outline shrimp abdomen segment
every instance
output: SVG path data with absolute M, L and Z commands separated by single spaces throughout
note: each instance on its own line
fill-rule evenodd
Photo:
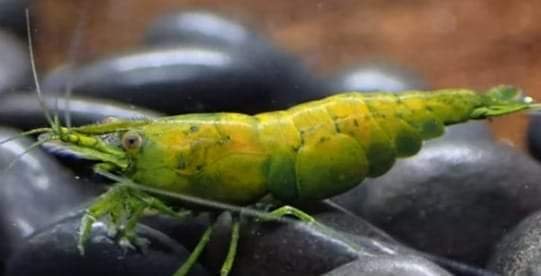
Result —
M 333 195 L 339 194 L 359 184 L 366 177 L 368 169 L 368 163 L 365 152 L 356 140 L 349 135 L 341 134 L 337 134 L 323 139 L 316 143 L 303 145 L 299 150 L 296 162 L 297 182 L 299 193 L 299 199 L 303 200 L 308 199 L 320 199 L 327 198 Z
M 368 166 L 365 152 L 360 144 L 354 137 L 340 132 L 325 106 L 318 102 L 314 102 L 298 106 L 287 111 L 261 114 L 256 116 L 259 121 L 259 131 L 262 142 L 271 154 L 268 175 L 268 189 L 275 196 L 285 201 L 308 200 L 325 198 L 345 191 L 361 182 L 367 174 Z
M 301 143 L 298 149 L 295 165 L 297 180 L 297 187 L 300 200 L 325 198 L 345 191 L 358 184 L 366 177 L 368 170 L 368 165 L 366 153 L 360 143 L 352 136 L 342 133 L 324 103 L 316 102 L 296 107 L 288 110 L 288 119 L 292 121 L 301 137 Z
M 445 125 L 461 122 L 469 119 L 472 111 L 481 104 L 479 95 L 469 90 L 449 90 L 430 93 L 410 92 L 400 94 L 380 93 L 347 93 L 334 96 L 321 100 L 299 105 L 285 111 L 266 113 L 257 115 L 261 140 L 271 155 L 267 180 L 268 190 L 280 199 L 288 200 L 322 199 L 341 193 L 360 183 L 366 177 L 375 177 L 383 174 L 391 168 L 397 158 L 415 155 L 420 149 L 424 140 L 443 135 Z

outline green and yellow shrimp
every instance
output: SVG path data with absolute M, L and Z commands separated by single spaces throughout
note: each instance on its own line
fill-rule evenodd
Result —
M 391 168 L 396 159 L 417 154 L 424 140 L 442 136 L 445 126 L 471 120 L 484 119 L 539 107 L 527 97 L 522 97 L 517 89 L 506 86 L 498 86 L 485 93 L 464 89 L 449 89 L 427 92 L 413 91 L 398 93 L 362 93 L 350 92 L 298 105 L 286 110 L 252 115 L 229 113 L 190 114 L 154 119 L 132 120 L 116 120 L 70 128 L 61 126 L 51 119 L 51 127 L 34 130 L 27 133 L 41 133 L 39 143 L 53 143 L 83 158 L 96 161 L 95 171 L 120 182 L 90 205 L 82 220 L 80 235 L 80 249 L 83 250 L 93 222 L 109 215 L 125 240 L 134 239 L 134 225 L 147 209 L 178 217 L 173 203 L 151 195 L 153 191 L 165 191 L 229 205 L 242 206 L 252 204 L 269 195 L 285 204 L 324 199 L 344 192 L 362 183 L 364 178 L 380 176 Z M 195 250 L 177 274 L 182 275 L 188 272 L 208 240 L 212 226 L 209 226 Z M 299 210 L 287 205 L 270 213 L 273 218 L 291 214 L 312 223 L 312 218 Z M 238 235 L 238 221 L 234 226 L 232 241 L 222 272 L 227 275 L 233 262 Z M 119 216 L 128 219 L 115 221 Z

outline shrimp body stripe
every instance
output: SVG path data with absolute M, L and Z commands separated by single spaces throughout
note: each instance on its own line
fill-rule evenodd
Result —
M 167 190 L 235 204 L 253 203 L 269 192 L 283 201 L 311 200 L 329 197 L 345 191 L 360 183 L 364 178 L 378 176 L 390 169 L 397 158 L 413 155 L 420 149 L 422 140 L 442 135 L 444 125 L 468 120 L 472 111 L 483 103 L 481 95 L 469 90 L 445 90 L 431 93 L 411 92 L 400 94 L 372 93 L 346 93 L 298 105 L 287 110 L 259 114 L 254 116 L 232 113 L 192 114 L 169 117 L 147 122 L 139 122 L 129 129 L 139 132 L 145 139 L 139 151 L 128 152 L 130 166 L 124 174 L 135 181 Z M 100 127 L 89 127 L 94 131 Z

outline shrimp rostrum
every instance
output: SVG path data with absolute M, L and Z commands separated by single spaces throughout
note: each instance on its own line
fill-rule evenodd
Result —
M 146 187 L 233 205 L 243 206 L 257 202 L 264 196 L 270 195 L 284 204 L 324 199 L 344 192 L 361 183 L 364 178 L 380 176 L 390 169 L 397 158 L 414 155 L 420 150 L 423 141 L 443 135 L 445 126 L 475 119 L 483 119 L 540 107 L 530 102 L 531 98 L 521 96 L 518 90 L 508 86 L 498 86 L 484 93 L 463 89 L 449 89 L 426 92 L 414 91 L 398 93 L 362 93 L 350 92 L 298 105 L 286 110 L 252 115 L 229 113 L 190 114 L 155 119 L 133 120 L 115 120 L 72 128 L 57 126 L 32 131 L 41 132 L 40 143 L 53 143 L 83 158 L 96 161 L 95 171 L 106 176 L 116 175 L 119 183 L 95 201 L 88 209 L 82 220 L 80 249 L 83 250 L 92 222 L 107 215 L 128 241 L 133 238 L 134 226 L 145 210 L 154 210 L 174 216 L 178 214 L 171 204 L 146 191 L 123 185 L 124 180 Z M 277 216 L 291 214 L 310 221 L 309 216 L 291 207 L 282 207 L 271 213 Z M 222 272 L 227 275 L 234 257 L 234 253 L 227 258 Z M 186 273 L 193 262 L 187 262 L 178 273 Z

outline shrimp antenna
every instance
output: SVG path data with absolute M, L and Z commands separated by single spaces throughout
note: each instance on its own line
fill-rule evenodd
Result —
M 37 148 L 43 144 L 50 141 L 50 139 L 43 139 L 45 140 L 38 141 L 34 143 L 27 148 L 22 152 L 16 155 L 14 159 L 2 170 L 2 174 L 3 174 L 14 166 L 16 163 L 18 161 L 25 155 L 31 151 Z
M 51 117 L 41 93 L 41 89 L 38 80 L 33 51 L 31 31 L 29 10 L 27 9 L 25 10 L 26 18 L 28 45 L 29 53 L 32 71 L 38 97 L 39 102 L 44 112 L 46 118 L 49 123 L 52 127 L 56 127 Z M 24 155 L 45 143 L 51 139 L 44 139 L 44 140 L 35 142 L 18 155 L 9 163 L 7 167 L 2 170 L 2 174 L 4 173 L 14 166 L 17 161 L 21 159 Z M 49 128 L 39 128 L 17 134 L 4 140 L 0 141 L 0 145 L 4 144 L 10 141 L 23 137 L 34 134 L 49 132 L 52 130 Z
M 27 34 L 28 42 L 28 46 L 31 65 L 34 80 L 37 91 L 39 102 L 41 106 L 50 125 L 52 125 L 52 120 L 48 112 L 47 107 L 41 96 L 41 91 L 38 80 L 37 75 L 37 71 L 35 65 L 33 52 L 31 31 L 29 10 L 27 9 L 25 10 L 26 18 Z M 49 128 L 38 128 L 23 132 L 16 135 L 0 141 L 0 146 L 8 142 L 30 135 L 48 132 L 52 130 Z M 12 167 L 13 163 L 17 160 L 23 155 L 34 148 L 42 144 L 42 143 L 37 144 L 39 145 L 32 146 L 26 151 L 12 161 L 8 168 Z
M 88 18 L 87 8 L 90 2 L 82 2 L 83 7 L 79 9 L 79 19 L 72 39 L 69 47 L 68 54 L 68 62 L 71 63 L 75 63 L 77 59 L 77 51 L 80 47 L 82 38 L 82 31 L 86 25 Z M 71 98 L 73 86 L 73 64 L 67 66 L 68 75 L 67 80 L 65 85 L 64 96 L 65 100 L 64 109 L 64 121 L 67 127 L 71 129 L 70 97 Z
M 35 85 L 36 91 L 40 105 L 44 112 L 45 117 L 50 125 L 53 126 L 53 121 L 44 99 L 41 92 L 41 88 L 39 82 L 36 69 L 34 56 L 31 29 L 29 8 L 25 10 L 26 18 L 27 32 L 28 46 L 31 65 L 33 77 Z
M 0 145 L 4 144 L 13 140 L 20 139 L 18 138 L 24 137 L 35 134 L 43 133 L 51 131 L 51 129 L 49 128 L 37 128 L 39 129 L 34 129 L 24 132 L 18 134 L 8 138 L 1 141 L 0 140 Z

